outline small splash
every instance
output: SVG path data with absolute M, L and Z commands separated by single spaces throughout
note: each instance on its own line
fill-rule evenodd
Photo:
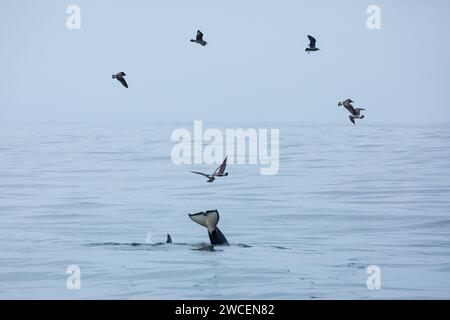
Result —
M 153 242 L 152 231 L 150 231 L 152 230 L 148 231 L 145 241 L 146 244 L 152 244 Z

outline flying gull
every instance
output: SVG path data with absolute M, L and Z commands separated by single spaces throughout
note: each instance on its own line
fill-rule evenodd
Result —
M 308 35 L 308 38 L 310 42 L 309 45 L 310 46 L 306 48 L 305 51 L 306 52 L 309 54 L 311 53 L 309 52 L 316 51 L 320 50 L 320 49 L 316 47 L 316 39 L 310 35 Z
M 350 121 L 354 124 L 355 124 L 355 119 L 363 119 L 365 115 L 361 115 L 361 111 L 366 109 L 362 108 L 354 108 L 352 104 L 354 101 L 350 99 L 347 99 L 338 103 L 338 106 L 342 106 L 346 108 L 350 113 L 351 114 L 349 117 Z
M 191 171 L 193 173 L 205 176 L 207 178 L 208 178 L 207 182 L 212 182 L 214 181 L 216 177 L 221 177 L 228 176 L 228 172 L 225 172 L 227 161 L 227 157 L 226 157 L 220 166 L 215 170 L 213 174 L 206 174 L 201 172 Z
M 128 85 L 124 78 L 124 76 L 125 76 L 127 75 L 123 72 L 120 72 L 114 75 L 112 75 L 112 79 L 116 79 L 126 88 L 128 88 Z
M 199 30 L 197 30 L 197 33 L 195 41 L 194 39 L 189 40 L 192 42 L 195 42 L 203 46 L 204 46 L 208 43 L 207 42 L 203 40 L 203 33 Z

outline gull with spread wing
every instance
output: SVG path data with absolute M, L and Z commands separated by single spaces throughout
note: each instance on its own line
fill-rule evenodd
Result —
M 350 99 L 347 99 L 338 103 L 338 106 L 342 106 L 347 109 L 350 113 L 351 114 L 349 117 L 350 121 L 354 124 L 355 124 L 355 119 L 363 119 L 365 115 L 361 115 L 361 111 L 366 110 L 363 108 L 354 108 L 352 104 L 354 101 Z
M 213 174 L 206 174 L 201 172 L 193 171 L 190 172 L 201 175 L 206 177 L 207 178 L 208 178 L 207 182 L 213 182 L 216 178 L 217 177 L 221 177 L 228 176 L 228 172 L 225 172 L 227 161 L 227 157 L 226 157 L 220 166 L 215 170 Z
M 203 40 L 203 33 L 199 30 L 197 30 L 196 38 L 195 40 L 193 39 L 189 40 L 192 42 L 195 42 L 203 46 L 207 45 L 207 42 Z

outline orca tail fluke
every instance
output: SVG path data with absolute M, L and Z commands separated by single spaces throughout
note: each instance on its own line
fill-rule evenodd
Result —
M 195 222 L 207 228 L 210 241 L 212 245 L 229 245 L 228 242 L 223 234 L 217 227 L 219 220 L 219 214 L 217 210 L 209 210 L 209 211 L 193 214 L 189 214 L 189 217 Z

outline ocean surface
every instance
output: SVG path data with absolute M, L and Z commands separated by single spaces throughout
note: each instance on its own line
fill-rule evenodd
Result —
M 212 171 L 215 165 L 175 165 L 171 160 L 171 151 L 176 143 L 169 140 L 172 132 L 179 127 L 193 131 L 193 123 L 120 123 L 0 122 L 0 299 L 382 299 L 450 299 L 450 125 L 373 124 L 363 119 L 354 126 L 347 121 L 331 124 L 293 123 L 204 123 L 204 128 L 280 128 L 280 169 L 276 176 L 260 176 L 260 165 L 228 165 L 229 175 L 211 184 L 189 170 Z M 206 229 L 192 222 L 187 214 L 217 208 L 220 214 L 219 226 L 231 245 L 210 247 Z M 81 290 L 69 290 L 67 269 L 72 264 L 81 269 Z M 381 289 L 369 290 L 367 267 L 377 265 L 381 271 Z M 163 244 L 167 233 L 171 233 L 173 244 Z

